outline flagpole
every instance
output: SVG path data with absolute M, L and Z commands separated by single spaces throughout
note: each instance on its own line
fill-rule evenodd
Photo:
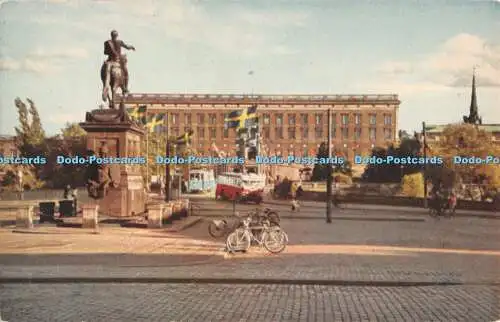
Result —
M 146 169 L 146 180 L 147 190 L 149 193 L 150 189 L 149 170 L 149 127 L 147 127 L 146 140 L 146 154 L 147 158 Z

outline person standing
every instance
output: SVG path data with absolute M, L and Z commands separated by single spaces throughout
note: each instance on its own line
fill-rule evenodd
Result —
M 65 199 L 69 199 L 70 197 L 71 186 L 70 185 L 66 185 L 65 189 L 64 187 L 63 198 Z

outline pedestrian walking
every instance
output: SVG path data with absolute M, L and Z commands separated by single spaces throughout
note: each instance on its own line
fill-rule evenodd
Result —
M 299 183 L 295 182 L 294 181 L 291 185 L 291 196 L 292 194 L 291 207 L 292 211 L 299 211 L 300 209 L 300 205 L 297 199 L 297 193 L 299 189 Z
M 73 210 L 75 215 L 78 214 L 78 209 L 77 205 L 78 193 L 76 186 L 75 189 L 74 187 L 71 194 L 73 201 Z

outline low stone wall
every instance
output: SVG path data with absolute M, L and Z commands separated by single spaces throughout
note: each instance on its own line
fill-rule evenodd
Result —
M 340 201 L 345 203 L 366 204 L 388 205 L 406 207 L 423 207 L 424 203 L 424 199 L 420 198 L 396 196 L 385 196 L 369 195 L 353 194 L 347 193 L 349 194 L 341 194 Z M 464 200 L 458 200 L 457 205 L 457 209 L 466 210 L 491 211 L 500 211 L 500 205 L 492 203 Z M 304 194 L 301 196 L 301 200 L 318 201 L 326 201 L 326 192 L 320 192 L 304 191 Z

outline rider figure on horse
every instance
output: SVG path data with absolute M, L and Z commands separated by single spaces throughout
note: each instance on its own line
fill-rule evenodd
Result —
M 135 47 L 130 45 L 125 44 L 123 41 L 118 39 L 118 33 L 115 29 L 111 33 L 111 39 L 106 41 L 104 44 L 104 54 L 107 55 L 107 59 L 105 63 L 106 67 L 106 80 L 105 89 L 109 88 L 110 82 L 110 77 L 111 65 L 114 63 L 119 63 L 123 72 L 124 78 L 124 94 L 128 93 L 128 70 L 126 64 L 126 57 L 121 55 L 121 49 L 122 47 L 128 50 L 134 50 L 135 52 Z

